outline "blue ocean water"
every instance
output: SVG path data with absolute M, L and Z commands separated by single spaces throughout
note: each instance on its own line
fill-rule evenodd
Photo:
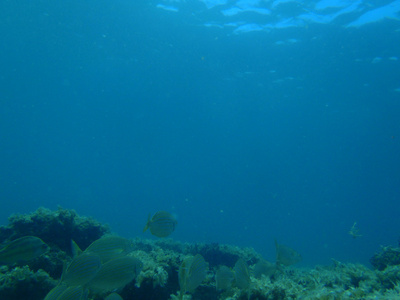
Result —
M 114 232 L 124 236 L 150 238 L 149 233 L 141 233 L 149 214 L 164 209 L 177 216 L 178 227 L 171 237 L 180 241 L 223 243 L 254 248 L 273 262 L 275 258 L 274 239 L 299 251 L 303 257 L 302 265 L 329 264 L 331 258 L 342 261 L 368 263 L 369 258 L 384 245 L 397 245 L 400 234 L 400 1 L 365 1 L 328 0 L 312 1 L 280 0 L 181 0 L 53 1 L 43 0 L 34 2 L 2 1 L 0 13 L 0 96 L 0 197 L 1 201 L 0 224 L 7 224 L 7 218 L 14 213 L 28 213 L 42 206 L 54 209 L 61 205 L 109 224 Z M 362 236 L 354 240 L 348 233 L 355 221 Z

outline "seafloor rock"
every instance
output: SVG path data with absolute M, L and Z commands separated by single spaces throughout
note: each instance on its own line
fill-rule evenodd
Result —
M 400 266 L 389 265 L 382 271 L 369 269 L 363 265 L 345 264 L 336 261 L 330 266 L 318 266 L 312 269 L 290 267 L 278 268 L 274 275 L 270 277 L 255 278 L 252 273 L 256 262 L 262 257 L 252 249 L 218 244 L 182 243 L 169 239 L 147 240 L 137 238 L 132 241 L 132 251 L 126 255 L 137 257 L 143 264 L 142 270 L 137 278 L 117 292 L 126 300 L 133 299 L 187 299 L 207 300 L 216 299 L 243 300 L 247 299 L 272 300 L 297 299 L 301 300 L 322 299 L 400 299 Z M 107 227 L 89 218 L 80 217 L 73 211 L 62 209 L 54 212 L 44 209 L 40 209 L 33 214 L 10 217 L 10 225 L 0 227 L 0 241 L 8 241 L 26 235 L 33 235 L 42 238 L 50 247 L 50 251 L 24 265 L 4 266 L 0 267 L 0 299 L 15 300 L 19 299 L 42 300 L 48 291 L 55 286 L 61 275 L 61 266 L 71 260 L 70 240 L 74 239 L 81 248 L 85 249 L 89 244 L 109 231 Z M 180 295 L 178 271 L 183 260 L 188 256 L 201 254 L 209 264 L 206 279 L 193 292 Z M 232 268 L 240 257 L 249 265 L 251 283 L 249 288 L 245 290 L 239 289 L 234 282 L 230 289 L 217 292 L 215 285 L 215 272 L 221 264 Z M 107 294 L 89 292 L 89 300 L 103 300 Z
M 387 247 L 383 247 L 381 252 L 374 255 L 370 260 L 370 262 L 374 268 L 379 270 L 381 271 L 390 266 L 400 265 L 400 248 Z

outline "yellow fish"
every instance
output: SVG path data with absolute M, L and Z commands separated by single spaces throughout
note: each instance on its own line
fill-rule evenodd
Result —
M 26 262 L 38 257 L 48 251 L 49 248 L 47 244 L 43 242 L 40 238 L 33 236 L 25 236 L 12 241 L 0 250 L 0 264 L 12 264 L 20 262 Z
M 175 229 L 177 222 L 174 216 L 171 214 L 167 212 L 163 211 L 158 211 L 151 219 L 149 214 L 147 223 L 143 231 L 144 232 L 148 229 L 150 229 L 150 232 L 154 235 L 158 237 L 166 237 L 170 235 Z
M 143 263 L 138 259 L 134 257 L 128 256 L 123 257 L 115 258 L 103 264 L 99 271 L 96 275 L 88 284 L 89 289 L 96 292 L 109 292 L 122 288 L 127 284 L 137 277 L 141 271 L 143 267 Z
M 297 263 L 301 261 L 302 259 L 301 255 L 298 252 L 291 248 L 287 246 L 280 244 L 275 240 L 276 252 L 276 264 L 279 265 L 289 266 Z

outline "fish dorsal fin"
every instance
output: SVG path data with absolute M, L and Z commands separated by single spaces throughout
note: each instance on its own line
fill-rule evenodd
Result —
M 65 274 L 67 270 L 67 263 L 65 260 L 63 263 L 63 268 L 61 276 L 59 281 L 57 285 L 60 285 L 62 282 L 65 276 Z
M 72 257 L 75 258 L 75 257 L 80 255 L 83 252 L 74 240 L 71 240 L 71 247 Z

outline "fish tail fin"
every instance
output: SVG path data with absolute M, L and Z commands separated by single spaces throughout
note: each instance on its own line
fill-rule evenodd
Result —
M 147 222 L 143 230 L 144 233 L 149 227 L 151 219 L 151 213 L 150 215 L 149 213 Z

